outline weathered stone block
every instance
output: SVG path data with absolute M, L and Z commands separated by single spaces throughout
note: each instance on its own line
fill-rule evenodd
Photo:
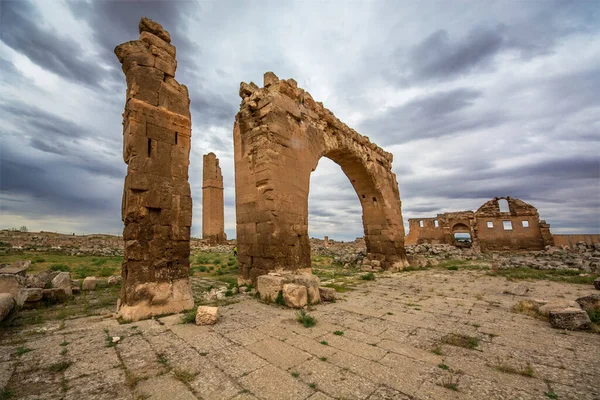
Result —
M 319 290 L 320 280 L 317 276 L 310 274 L 311 275 L 305 274 L 307 275 L 294 275 L 293 279 L 293 283 L 305 286 L 307 288 L 308 304 L 315 304 L 319 303 L 321 298 Z
M 98 283 L 98 279 L 95 277 L 87 277 L 83 280 L 82 285 L 82 290 L 87 291 L 91 291 L 95 290 Z
M 274 301 L 277 297 L 283 286 L 288 280 L 283 277 L 279 276 L 271 275 L 263 275 L 258 277 L 257 282 L 257 290 L 260 295 L 261 299 L 268 301 Z
M 63 302 L 67 300 L 69 296 L 66 293 L 64 289 L 56 288 L 51 288 L 47 289 L 42 289 L 42 296 L 44 300 L 48 302 L 53 303 Z
M 600 277 L 599 277 L 594 280 L 594 287 L 598 290 L 600 290 Z
M 307 290 L 306 286 L 292 283 L 284 284 L 282 290 L 283 296 L 286 306 L 293 308 L 301 308 L 307 305 L 308 297 Z
M 196 325 L 212 325 L 216 323 L 218 318 L 218 307 L 199 306 L 197 310 L 196 317 L 195 321 Z
M 70 274 L 69 272 L 60 272 L 52 281 L 52 287 L 54 288 L 58 288 L 64 290 L 64 291 L 67 296 L 71 296 L 72 295 L 72 291 L 71 287 L 72 287 L 71 281 Z
M 336 296 L 336 292 L 334 288 L 324 287 L 319 287 L 319 291 L 320 295 L 322 301 L 331 301 L 335 300 Z
M 25 298 L 25 302 L 36 302 L 41 300 L 43 296 L 43 289 L 41 288 L 23 288 L 25 289 L 21 289 L 23 294 Z
M 591 325 L 590 319 L 587 313 L 583 310 L 579 308 L 565 308 L 560 310 L 550 311 L 549 316 L 549 321 L 553 328 L 572 330 L 581 330 L 588 329 Z
M 0 293 L 0 322 L 4 320 L 10 313 L 14 308 L 16 304 L 13 296 L 9 293 Z
M 121 276 L 110 276 L 107 282 L 109 286 L 116 286 L 122 283 L 122 279 L 123 280 Z
M 600 312 L 600 294 L 593 294 L 576 299 L 576 301 L 583 310 L 593 312 Z

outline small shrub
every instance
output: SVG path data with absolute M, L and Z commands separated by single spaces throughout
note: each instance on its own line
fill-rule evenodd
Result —
M 310 315 L 303 310 L 301 310 L 296 313 L 296 320 L 301 323 L 306 328 L 312 327 L 316 325 L 317 321 L 314 317 Z
M 375 280 L 375 276 L 373 272 L 369 272 L 369 273 L 362 275 L 359 277 L 363 280 L 367 280 L 370 281 Z
M 448 266 L 447 269 L 448 270 L 452 270 L 454 271 L 459 269 L 459 267 L 455 265 L 450 265 L 452 266 Z
M 430 350 L 433 351 L 431 352 L 437 355 L 442 355 L 444 354 L 441 346 L 439 345 Z
M 224 275 L 225 273 L 225 271 L 224 271 L 220 268 L 216 271 L 217 275 Z
M 198 264 L 209 264 L 210 262 L 210 258 L 206 256 L 198 256 L 196 260 Z
M 53 264 L 48 268 L 52 271 L 68 272 L 70 271 L 69 267 L 65 264 L 61 264 L 63 263 L 59 264 Z
M 445 377 L 442 380 L 441 386 L 448 389 L 455 391 L 458 391 L 458 378 L 455 379 L 454 375 L 449 375 Z
M 322 361 L 327 361 L 327 357 L 320 357 L 319 359 Z
M 54 373 L 58 373 L 62 372 L 68 368 L 73 363 L 70 361 L 61 361 L 50 365 L 47 370 Z
M 279 305 L 286 306 L 285 301 L 283 297 L 282 291 L 279 291 L 277 296 L 274 302 Z
M 102 267 L 98 272 L 97 274 L 101 277 L 108 277 L 113 275 L 114 269 L 111 267 Z
M 215 265 L 219 265 L 223 262 L 219 259 L 215 259 L 211 262 Z
M 315 383 L 310 383 L 308 386 L 313 389 L 316 389 L 317 388 L 317 384 Z
M 205 272 L 207 271 L 207 267 L 203 266 L 201 266 L 196 269 L 201 272 Z
M 478 338 L 469 336 L 468 335 L 458 334 L 451 333 L 443 337 L 442 340 L 443 343 L 459 347 L 470 349 L 475 349 L 479 344 Z
M 333 334 L 336 335 L 340 336 L 344 335 L 344 332 L 342 331 L 334 331 Z
M 168 366 L 169 362 L 168 358 L 163 354 L 158 354 L 157 357 L 157 362 L 162 365 L 164 366 Z
M 35 263 L 42 263 L 46 261 L 44 258 L 39 257 L 37 258 L 36 258 L 32 261 Z
M 228 261 L 227 265 L 230 266 L 235 266 L 237 264 L 235 260 L 231 260 L 229 261 Z
M 300 374 L 297 372 L 293 372 L 291 373 L 292 377 L 297 378 L 298 378 Z
M 184 383 L 188 383 L 192 381 L 193 380 L 195 376 L 193 373 L 180 369 L 175 369 L 174 372 L 175 377 L 179 380 Z
M 323 345 L 328 345 L 328 342 L 324 340 L 319 343 Z
M 600 323 L 600 310 L 596 309 L 596 310 L 587 309 L 586 311 L 592 323 Z
M 544 392 L 544 395 L 550 399 L 557 400 L 559 399 L 559 397 L 555 392 L 551 391 L 549 392 Z
M 229 297 L 233 296 L 233 290 L 231 289 L 227 289 L 225 293 L 226 298 L 227 297 Z
M 17 347 L 16 352 L 17 356 L 20 356 L 33 350 L 25 346 L 19 346 L 21 347 Z
M 438 366 L 440 369 L 447 370 L 449 369 L 449 366 L 445 364 L 441 363 L 442 364 L 438 364 Z
M 196 315 L 197 311 L 195 306 L 193 309 L 188 311 L 184 314 L 182 315 L 181 320 L 181 324 L 195 323 Z
M 518 368 L 513 366 L 506 363 L 501 363 L 493 367 L 501 372 L 520 375 L 530 377 L 535 377 L 535 372 L 529 363 L 523 368 Z

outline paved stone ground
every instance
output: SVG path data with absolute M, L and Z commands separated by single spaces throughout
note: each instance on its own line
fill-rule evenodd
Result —
M 121 325 L 113 318 L 90 317 L 67 320 L 63 328 L 57 322 L 44 324 L 47 333 L 41 334 L 28 328 L 4 336 L 0 348 L 0 387 L 5 387 L 3 394 L 25 399 L 296 399 L 549 399 L 600 399 L 600 335 L 587 332 L 565 332 L 552 329 L 547 322 L 510 311 L 511 307 L 523 298 L 573 299 L 593 291 L 592 286 L 540 281 L 518 283 L 531 289 L 525 298 L 501 293 L 515 283 L 477 271 L 428 270 L 381 276 L 344 295 L 335 303 L 317 306 L 311 313 L 319 321 L 314 328 L 305 328 L 296 321 L 294 311 L 261 303 L 253 298 L 239 296 L 240 302 L 220 308 L 221 322 L 209 328 L 179 323 L 180 315 Z M 477 338 L 477 346 L 473 349 L 442 343 L 449 333 Z M 18 350 L 26 347 L 32 350 L 17 356 Z M 112 345 L 112 337 L 122 337 L 116 345 Z M 525 371 L 533 377 L 507 371 Z

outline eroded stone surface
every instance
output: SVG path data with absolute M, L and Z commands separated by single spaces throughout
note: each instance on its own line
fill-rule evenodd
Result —
M 319 399 L 353 398 L 364 399 L 482 399 L 544 399 L 544 392 L 555 392 L 560 399 L 594 400 L 599 398 L 600 361 L 597 356 L 600 335 L 585 331 L 555 330 L 546 321 L 513 312 L 515 297 L 502 294 L 515 283 L 488 275 L 484 271 L 451 271 L 439 269 L 378 275 L 377 279 L 357 287 L 353 292 L 339 293 L 340 302 L 317 305 L 309 313 L 318 320 L 313 328 L 305 328 L 295 320 L 295 311 L 267 305 L 243 295 L 238 303 L 220 307 L 218 324 L 207 326 L 181 323 L 178 315 L 120 325 L 114 318 L 86 317 L 64 320 L 47 320 L 41 324 L 0 330 L 0 388 L 12 392 L 15 398 L 59 398 L 72 399 L 95 398 L 130 399 L 139 396 L 151 398 L 174 398 L 173 390 L 182 398 L 226 399 L 239 398 L 262 399 L 278 398 Z M 529 297 L 553 302 L 561 298 L 580 298 L 590 293 L 590 286 L 546 281 L 528 281 Z M 451 333 L 470 336 L 479 340 L 475 350 L 443 343 L 442 339 Z M 72 362 L 62 374 L 49 373 L 48 368 L 59 361 Z M 529 365 L 534 377 L 499 371 L 503 366 L 521 370 Z M 442 386 L 451 381 L 457 384 L 457 392 Z M 18 347 L 26 347 L 32 351 L 17 356 Z M 60 386 L 63 375 L 68 389 L 64 393 Z M 112 345 L 112 337 L 121 338 Z
M 549 312 L 549 321 L 552 327 L 560 329 L 577 330 L 589 328 L 591 323 L 589 316 L 585 311 L 579 308 L 572 307 L 555 310 Z
M 212 325 L 217 322 L 218 314 L 218 307 L 198 306 L 195 321 L 196 325 Z
M 234 126 L 237 232 L 240 272 L 242 278 L 256 283 L 257 277 L 277 269 L 310 271 L 310 250 L 308 232 L 308 196 L 310 176 L 321 157 L 327 157 L 339 164 L 352 183 L 361 202 L 368 258 L 380 261 L 383 269 L 399 269 L 407 265 L 404 247 L 404 234 L 398 185 L 391 167 L 393 157 L 369 140 L 344 124 L 320 103 L 314 101 L 310 94 L 299 88 L 293 79 L 280 80 L 271 71 L 264 75 L 264 88 L 259 88 L 253 83 L 241 83 L 239 94 L 243 100 Z
M 224 229 L 224 210 L 223 187 L 223 179 L 219 161 L 215 154 L 211 152 L 203 156 L 203 174 L 202 197 L 202 238 L 212 244 L 221 244 L 226 242 L 227 238 Z
M 136 320 L 154 315 L 181 311 L 194 307 L 189 280 L 190 229 L 192 218 L 192 203 L 188 174 L 191 133 L 190 103 L 187 88 L 174 79 L 177 63 L 175 59 L 175 48 L 170 43 L 170 35 L 156 22 L 143 18 L 139 25 L 141 39 L 124 43 L 116 47 L 115 51 L 126 77 L 127 87 L 125 111 L 123 115 L 123 157 L 128 166 L 122 205 L 122 218 L 125 224 L 123 236 L 125 241 L 124 258 L 122 271 L 123 281 L 119 306 L 119 313 L 123 318 Z

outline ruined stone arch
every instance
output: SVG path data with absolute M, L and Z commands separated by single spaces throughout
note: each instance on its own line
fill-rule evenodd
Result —
M 471 233 L 471 230 L 468 225 L 468 221 L 467 223 L 460 222 L 455 224 L 452 227 L 452 232 L 455 233 Z
M 266 73 L 263 89 L 253 84 L 241 83 L 240 92 L 242 102 L 234 127 L 237 232 L 240 272 L 242 278 L 255 282 L 258 276 L 274 270 L 311 270 L 308 230 L 308 197 L 311 174 L 322 157 L 327 157 L 338 164 L 350 180 L 361 203 L 368 260 L 377 260 L 384 269 L 397 269 L 407 265 L 404 247 L 404 234 L 398 185 L 391 167 L 392 156 L 341 122 L 320 103 L 315 103 L 310 94 L 299 88 L 294 80 L 280 80 L 272 73 Z

